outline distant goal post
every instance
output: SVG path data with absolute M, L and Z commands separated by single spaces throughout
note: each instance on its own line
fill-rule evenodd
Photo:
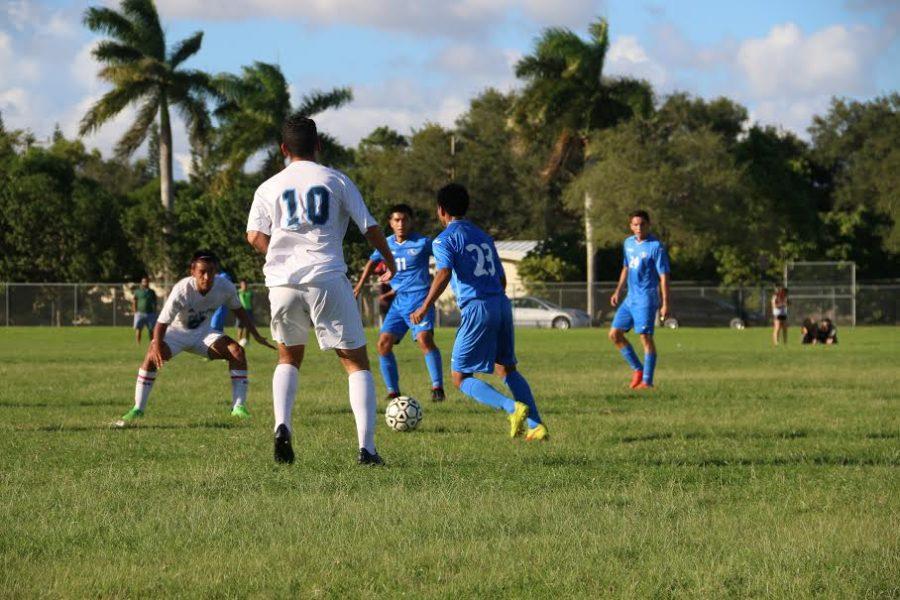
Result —
M 789 291 L 789 313 L 793 322 L 801 322 L 806 318 L 818 319 L 829 318 L 837 324 L 856 326 L 856 264 L 852 261 L 787 261 L 784 267 L 784 285 Z

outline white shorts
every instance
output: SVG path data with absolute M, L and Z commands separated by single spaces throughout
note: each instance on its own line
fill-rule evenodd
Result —
M 207 358 L 209 349 L 223 334 L 222 333 L 211 329 L 207 326 L 192 330 L 171 328 L 167 329 L 163 340 L 169 348 L 173 357 L 183 351 L 187 351 Z
M 307 345 L 310 326 L 314 329 L 321 350 L 336 349 L 358 349 L 366 344 L 365 333 L 357 304 L 350 284 L 345 275 L 325 281 L 305 284 L 270 287 L 269 294 L 272 314 L 271 325 L 272 336 L 275 340 L 288 346 Z

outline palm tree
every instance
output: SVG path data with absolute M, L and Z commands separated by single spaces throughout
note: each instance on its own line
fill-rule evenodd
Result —
M 567 173 L 575 175 L 588 160 L 588 141 L 592 132 L 611 126 L 637 115 L 646 116 L 653 111 L 653 91 L 646 82 L 625 78 L 604 78 L 603 70 L 609 43 L 608 24 L 605 19 L 600 19 L 588 26 L 590 39 L 586 41 L 568 29 L 547 28 L 536 42 L 534 53 L 523 57 L 516 65 L 516 76 L 527 82 L 513 108 L 513 120 L 519 132 L 533 139 L 549 136 L 553 149 L 540 175 L 547 183 Z M 593 315 L 593 257 L 592 197 L 585 193 L 585 229 L 587 252 L 588 312 Z
M 214 113 L 221 124 L 217 150 L 230 169 L 242 170 L 249 159 L 258 152 L 265 151 L 265 158 L 261 168 L 262 174 L 269 176 L 283 168 L 283 159 L 278 149 L 281 139 L 281 125 L 288 115 L 298 113 L 311 117 L 326 110 L 340 107 L 352 100 L 352 91 L 348 88 L 335 88 L 328 92 L 314 91 L 304 97 L 298 107 L 291 107 L 288 84 L 281 70 L 277 65 L 256 61 L 253 65 L 243 67 L 241 75 L 223 74 L 217 77 L 215 83 L 224 100 Z M 322 133 L 323 153 L 326 157 L 342 150 L 335 140 Z
M 172 132 L 170 118 L 170 107 L 177 108 L 187 125 L 192 144 L 197 147 L 208 138 L 212 126 L 205 100 L 217 96 L 209 76 L 201 71 L 180 69 L 180 65 L 200 49 L 203 33 L 199 31 L 178 43 L 167 54 L 165 36 L 153 0 L 122 0 L 120 11 L 102 7 L 90 7 L 85 11 L 83 22 L 92 31 L 110 36 L 98 44 L 91 54 L 104 66 L 98 75 L 113 85 L 113 89 L 108 92 L 90 108 L 81 121 L 80 134 L 84 135 L 95 130 L 117 115 L 128 105 L 140 105 L 135 121 L 117 144 L 116 153 L 120 158 L 127 158 L 142 144 L 158 116 L 159 134 L 159 168 L 161 201 L 167 212 L 171 211 L 174 203 Z

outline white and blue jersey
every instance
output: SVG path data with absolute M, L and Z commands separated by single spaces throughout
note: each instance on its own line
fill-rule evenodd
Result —
M 506 365 L 516 364 L 514 341 L 512 309 L 503 287 L 504 272 L 493 240 L 490 236 L 467 220 L 453 220 L 433 241 L 433 251 L 438 269 L 452 269 L 452 287 L 461 311 L 461 321 L 454 344 L 451 360 L 452 370 L 462 373 L 493 373 L 495 363 Z
M 659 276 L 670 272 L 669 259 L 664 246 L 655 236 L 651 235 L 639 242 L 635 236 L 628 237 L 623 244 L 623 267 L 627 267 L 627 295 L 625 300 L 616 312 L 612 325 L 615 329 L 629 330 L 633 328 L 638 334 L 652 334 L 654 330 L 655 316 L 659 306 Z
M 428 294 L 432 280 L 429 270 L 429 262 L 432 255 L 432 239 L 418 234 L 412 234 L 402 242 L 398 242 L 393 234 L 386 239 L 394 257 L 397 270 L 390 283 L 396 294 L 381 328 L 381 333 L 391 333 L 399 342 L 408 330 L 412 328 L 414 338 L 419 332 L 434 330 L 434 307 L 419 324 L 413 324 L 410 319 L 410 314 L 420 307 Z M 384 256 L 376 249 L 369 258 L 373 261 L 382 261 Z

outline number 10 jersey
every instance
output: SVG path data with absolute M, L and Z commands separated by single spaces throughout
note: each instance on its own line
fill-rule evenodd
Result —
M 258 231 L 270 236 L 264 271 L 267 287 L 324 281 L 346 273 L 347 268 L 343 253 L 343 239 L 351 218 L 362 234 L 370 227 L 377 224 L 367 208 L 355 184 L 343 173 L 311 161 L 293 161 L 283 170 L 260 185 L 254 196 L 247 223 L 247 231 Z

